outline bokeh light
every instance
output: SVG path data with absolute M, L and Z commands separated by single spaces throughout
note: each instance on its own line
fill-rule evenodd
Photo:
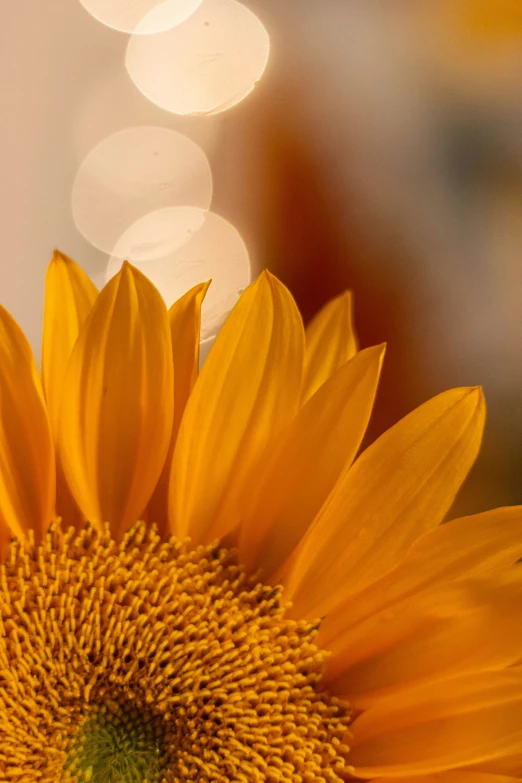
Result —
M 203 151 L 195 142 L 181 134 L 165 128 L 140 126 L 123 130 L 108 137 L 94 148 L 84 160 L 77 173 L 72 192 L 72 209 L 75 222 L 82 235 L 97 248 L 111 254 L 122 236 L 146 216 L 169 207 L 180 206 L 196 207 L 205 210 L 209 207 L 212 195 L 212 177 L 208 161 Z M 142 257 L 156 255 L 155 250 L 147 251 L 147 243 L 161 243 L 156 234 L 158 226 L 154 219 L 146 219 L 141 224 L 139 239 L 134 231 L 131 240 L 142 245 Z
M 166 30 L 185 21 L 201 4 L 202 0 L 80 0 L 81 3 L 90 14 L 105 25 L 123 32 L 134 33 L 151 34 Z
M 180 114 L 210 114 L 223 111 L 237 104 L 249 94 L 262 75 L 267 63 L 269 54 L 269 35 L 259 19 L 247 8 L 234 0 L 204 0 L 201 6 L 184 23 L 157 35 L 134 36 L 129 40 L 126 59 L 127 69 L 134 83 L 149 100 L 170 112 Z
M 134 223 L 122 236 L 118 241 L 112 252 L 112 257 L 134 262 L 138 262 L 168 257 L 193 238 L 194 234 L 201 228 L 205 221 L 207 215 L 206 211 L 191 207 L 167 208 L 150 213 Z
M 202 307 L 202 320 L 201 339 L 205 341 L 214 337 L 243 289 L 248 285 L 251 279 L 251 272 L 248 251 L 239 233 L 228 221 L 213 213 L 193 208 L 174 208 L 163 212 L 162 218 L 165 222 L 170 217 L 172 227 L 177 227 L 179 237 L 183 238 L 196 224 L 200 226 L 190 239 L 169 254 L 152 260 L 135 260 L 135 265 L 145 273 L 158 288 L 169 306 L 189 289 L 202 281 L 213 280 Z M 122 263 L 122 258 L 114 255 L 109 260 L 106 276 L 106 281 L 118 272 Z M 175 236 L 174 229 L 170 238 Z

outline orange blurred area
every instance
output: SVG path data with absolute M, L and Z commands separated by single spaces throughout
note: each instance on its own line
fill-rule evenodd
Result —
M 506 40 L 515 39 L 522 34 L 522 7 L 517 0 L 463 0 L 443 0 L 440 9 L 434 13 L 441 14 L 441 22 L 448 28 L 455 24 L 455 31 L 461 40 L 481 44 L 492 40 L 502 45 Z
M 437 80 L 443 81 L 445 90 L 457 93 L 463 98 L 502 103 L 520 88 L 522 20 L 522 5 L 516 0 L 441 0 L 440 3 L 420 3 L 419 26 L 421 43 L 426 47 L 426 56 L 432 61 L 433 77 Z

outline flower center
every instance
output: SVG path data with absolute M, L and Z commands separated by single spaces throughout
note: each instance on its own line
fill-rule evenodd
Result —
M 172 537 L 162 541 L 155 528 L 139 522 L 117 543 L 106 528 L 100 533 L 88 525 L 78 532 L 54 523 L 40 545 L 12 542 L 5 562 L 0 568 L 0 779 L 24 783 L 53 783 L 64 780 L 76 783 L 190 783 L 203 780 L 238 781 L 312 780 L 316 783 L 341 783 L 348 771 L 350 706 L 326 692 L 321 683 L 325 654 L 315 646 L 316 624 L 287 618 L 280 588 L 259 583 L 238 564 L 234 553 L 214 544 L 190 549 Z
M 65 780 L 72 779 L 80 783 L 141 783 L 145 780 L 149 783 L 156 783 L 163 779 L 167 762 L 163 740 L 162 721 L 145 715 L 140 715 L 136 709 L 119 709 L 114 705 L 103 705 L 100 709 L 93 710 L 79 731 L 67 755 L 63 770 Z

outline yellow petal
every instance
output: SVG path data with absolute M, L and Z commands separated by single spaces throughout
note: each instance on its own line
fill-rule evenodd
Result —
M 210 281 L 194 287 L 172 305 L 169 311 L 174 370 L 174 418 L 170 445 L 161 476 L 148 505 L 146 515 L 147 519 L 156 523 L 161 535 L 166 535 L 168 530 L 168 493 L 173 453 L 179 427 L 188 399 L 198 374 L 199 368 L 201 313 L 201 306 L 209 286 Z
M 64 387 L 60 436 L 60 451 L 66 476 L 76 501 L 88 520 L 98 525 L 108 520 L 115 536 L 120 537 L 139 517 L 151 496 L 162 469 L 171 437 L 173 413 L 173 373 L 171 341 L 167 310 L 159 293 L 145 276 L 126 263 L 119 274 L 103 289 L 81 331 L 70 360 Z
M 422 682 L 439 681 L 444 689 L 448 680 L 462 674 L 504 669 L 518 661 L 522 647 L 522 624 L 513 621 L 522 602 L 522 576 L 515 570 L 481 579 L 462 580 L 451 585 L 436 585 L 407 598 L 352 627 L 334 643 L 328 665 L 326 681 L 333 692 L 348 699 L 355 709 L 366 709 L 393 695 L 399 695 L 404 688 L 417 686 Z
M 6 560 L 12 535 L 11 531 L 3 519 L 0 518 L 0 565 Z
M 400 563 L 380 579 L 372 583 L 362 590 L 351 595 L 324 618 L 319 633 L 319 643 L 322 648 L 331 649 L 339 635 L 349 632 L 350 628 L 366 619 L 393 607 L 400 601 L 430 586 L 512 565 L 522 557 L 522 506 L 499 509 L 451 521 L 428 532 L 417 540 Z
M 169 317 L 171 332 L 173 357 L 175 373 L 175 411 L 173 429 L 174 434 L 178 433 L 180 423 L 189 397 L 199 372 L 200 337 L 201 319 L 201 307 L 211 281 L 207 281 L 194 287 L 172 305 L 169 311 Z
M 467 770 L 453 770 L 445 772 L 418 776 L 414 778 L 408 777 L 394 778 L 394 783 L 519 783 L 519 778 L 505 775 L 495 775 L 483 772 Z M 377 778 L 372 783 L 384 783 L 385 778 Z
M 486 762 L 482 764 L 474 765 L 474 771 L 492 776 L 489 768 L 494 768 L 494 774 L 500 776 L 512 776 L 520 781 L 522 774 L 522 745 L 512 754 L 504 756 L 500 759 L 498 759 L 491 763 Z M 489 783 L 497 783 L 494 780 Z M 488 783 L 488 781 L 483 782 Z
M 335 372 L 301 409 L 256 482 L 257 486 L 248 493 L 248 506 L 244 507 L 239 545 L 240 561 L 251 570 L 256 571 L 261 567 L 263 575 L 270 576 L 281 566 L 301 539 L 338 479 L 350 466 L 356 454 L 367 426 L 374 400 L 384 354 L 384 346 L 378 346 L 361 352 Z
M 172 529 L 181 537 L 189 534 L 195 543 L 226 534 L 237 522 L 237 493 L 244 489 L 245 478 L 257 463 L 269 444 L 273 442 L 297 410 L 301 388 L 304 334 L 301 318 L 294 301 L 287 289 L 269 273 L 264 273 L 245 291 L 224 325 L 204 365 L 188 402 L 179 432 L 174 455 L 170 489 L 169 515 Z
M 82 269 L 69 258 L 56 250 L 47 270 L 46 281 L 42 352 L 42 379 L 53 435 L 57 439 L 63 389 L 68 362 L 81 327 L 93 306 L 98 294 L 97 289 Z
M 353 312 L 352 295 L 350 291 L 346 291 L 326 304 L 309 324 L 306 330 L 306 342 L 303 387 L 303 401 L 309 399 L 326 380 L 340 367 L 355 355 L 357 348 L 357 341 L 353 325 Z
M 496 765 L 501 766 L 504 758 L 520 754 L 522 739 L 522 674 L 518 667 L 504 671 L 458 678 L 450 681 L 442 688 L 439 682 L 411 689 L 401 694 L 380 701 L 379 705 L 363 713 L 352 725 L 353 739 L 351 744 L 350 761 L 355 767 L 355 775 L 365 778 L 400 778 L 411 775 L 422 775 L 487 763 L 489 772 L 496 774 Z
M 485 406 L 480 389 L 456 389 L 437 396 L 411 413 L 383 435 L 363 453 L 330 496 L 303 542 L 285 577 L 286 595 L 294 604 L 294 616 L 312 619 L 327 614 L 349 596 L 377 579 L 395 566 L 418 537 L 441 522 L 475 459 L 480 445 L 485 415 Z
M 53 518 L 55 511 L 55 458 L 51 432 L 39 376 L 30 346 L 22 331 L 12 317 L 4 308 L 0 306 L 0 515 L 15 536 L 21 537 L 31 529 L 35 531 L 36 540 L 40 538 Z
M 69 258 L 56 250 L 47 270 L 42 351 L 42 380 L 54 441 L 58 444 L 59 424 L 63 389 L 68 362 L 81 327 L 93 306 L 98 294 L 97 289 L 82 269 Z M 73 498 L 64 475 L 59 453 L 57 453 L 56 500 L 57 514 L 62 517 L 67 525 L 79 526 L 83 520 L 83 516 Z

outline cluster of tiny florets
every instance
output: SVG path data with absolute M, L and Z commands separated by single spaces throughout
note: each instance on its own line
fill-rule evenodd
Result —
M 234 554 L 216 545 L 191 549 L 174 539 L 161 540 L 154 527 L 138 522 L 121 543 L 87 525 L 80 533 L 54 523 L 41 545 L 12 543 L 5 563 L 0 569 L 0 779 L 20 783 L 55 783 L 60 780 L 166 782 L 320 783 L 341 780 L 347 772 L 345 740 L 349 721 L 348 707 L 323 691 L 320 682 L 325 656 L 314 644 L 315 629 L 312 624 L 286 619 L 280 589 L 254 582 L 236 562 Z

